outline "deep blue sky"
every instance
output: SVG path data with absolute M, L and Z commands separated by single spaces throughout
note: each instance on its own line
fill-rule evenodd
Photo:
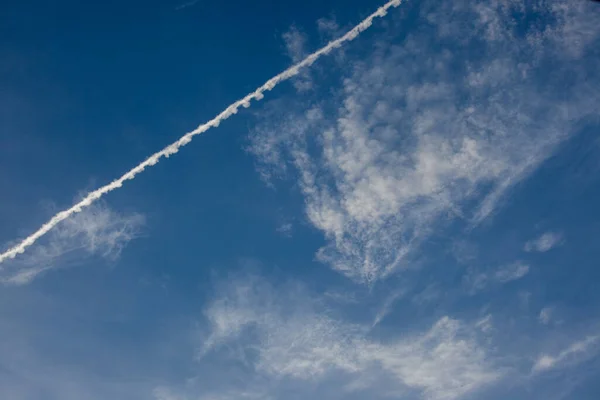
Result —
M 519 1 L 406 2 L 340 49 L 254 104 L 58 227 L 17 258 L 0 264 L 0 398 L 14 400 L 149 399 L 153 400 L 322 399 L 597 399 L 600 356 L 599 282 L 600 192 L 599 171 L 600 8 L 590 1 L 536 0 L 521 8 Z M 191 4 L 170 1 L 82 2 L 4 1 L 0 6 L 0 243 L 7 249 L 86 193 L 114 179 L 334 37 L 338 37 L 382 4 L 375 1 L 201 1 Z

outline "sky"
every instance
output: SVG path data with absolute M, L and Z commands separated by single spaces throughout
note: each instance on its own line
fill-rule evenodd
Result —
M 590 0 L 403 1 L 356 38 L 341 46 L 175 153 L 61 223 L 21 253 L 0 263 L 0 398 L 12 400 L 155 400 L 400 399 L 405 400 L 597 399 L 600 394 L 600 246 L 600 211 L 600 77 L 600 4 Z M 108 1 L 92 4 L 70 1 L 4 0 L 0 7 L 0 251 L 11 249 L 57 214 L 218 114 L 274 76 L 344 34 L 385 3 L 372 0 L 271 1 Z

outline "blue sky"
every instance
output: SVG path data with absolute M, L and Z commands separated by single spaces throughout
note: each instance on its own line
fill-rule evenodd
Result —
M 600 314 L 599 273 L 600 130 L 600 7 L 591 1 L 425 1 L 403 3 L 367 30 L 245 109 L 55 228 L 21 254 L 0 264 L 0 398 L 14 400 L 115 400 L 342 399 L 597 399 L 600 392 Z M 0 15 L 0 231 L 2 250 L 9 249 L 59 212 L 217 114 L 272 77 L 344 33 L 383 4 L 375 1 L 229 2 L 130 1 L 89 4 L 33 1 L 4 1 Z

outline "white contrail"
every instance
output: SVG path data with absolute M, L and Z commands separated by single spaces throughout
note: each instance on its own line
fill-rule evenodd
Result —
M 190 142 L 195 136 L 203 133 L 213 127 L 217 127 L 220 123 L 238 112 L 239 106 L 249 107 L 252 100 L 260 100 L 264 97 L 263 93 L 271 90 L 280 83 L 298 74 L 301 68 L 310 66 L 319 58 L 345 43 L 354 39 L 362 32 L 371 26 L 375 18 L 384 17 L 390 8 L 399 6 L 403 0 L 391 0 L 384 5 L 340 38 L 330 42 L 324 47 L 306 57 L 305 59 L 272 78 L 257 89 L 243 98 L 233 103 L 213 119 L 201 125 L 194 130 L 184 135 L 180 139 L 151 156 L 143 162 L 112 182 L 90 193 L 82 200 L 70 208 L 60 212 L 43 225 L 34 233 L 15 246 L 0 255 L 0 263 L 9 258 L 13 258 L 24 251 L 59 223 L 75 213 L 81 212 L 83 208 L 87 207 L 107 193 L 121 187 L 126 180 L 130 180 L 147 168 L 159 162 L 161 158 L 168 157 Z

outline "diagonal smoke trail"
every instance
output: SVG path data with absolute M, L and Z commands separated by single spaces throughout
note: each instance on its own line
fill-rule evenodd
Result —
M 299 73 L 300 69 L 310 66 L 318 59 L 345 43 L 354 39 L 362 32 L 369 28 L 372 24 L 374 19 L 385 16 L 390 8 L 399 6 L 403 0 L 390 0 L 344 35 L 336 40 L 330 42 L 324 47 L 306 57 L 305 59 L 272 78 L 257 89 L 229 106 L 213 119 L 201 125 L 194 130 L 184 135 L 180 139 L 151 156 L 143 162 L 112 182 L 90 193 L 82 200 L 70 208 L 58 213 L 36 231 L 17 245 L 0 254 L 0 263 L 21 253 L 58 224 L 73 214 L 81 211 L 107 193 L 121 187 L 125 181 L 132 179 L 147 168 L 156 164 L 162 159 L 178 152 L 180 148 L 186 145 L 197 135 L 201 134 L 210 129 L 218 126 L 222 122 L 238 112 L 239 106 L 249 107 L 252 100 L 260 100 L 264 97 L 263 93 L 271 90 L 280 83 L 289 79 Z

